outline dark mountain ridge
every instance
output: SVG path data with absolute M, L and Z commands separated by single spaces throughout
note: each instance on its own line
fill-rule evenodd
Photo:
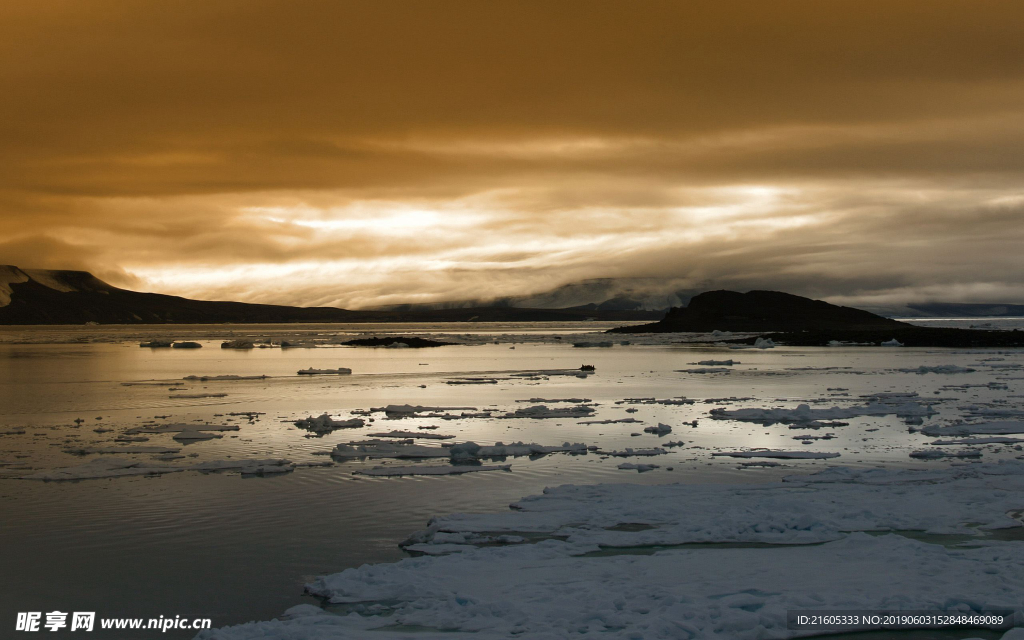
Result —
M 298 307 L 222 301 L 203 301 L 162 294 L 136 292 L 113 287 L 85 271 L 24 270 L 8 265 L 0 265 L 0 325 L 81 324 L 92 322 L 103 324 L 196 324 L 219 323 L 337 323 L 507 321 L 579 321 L 591 319 L 615 321 L 653 320 L 663 315 L 657 312 L 620 310 L 497 308 L 424 309 L 413 311 L 364 311 L 325 307 Z

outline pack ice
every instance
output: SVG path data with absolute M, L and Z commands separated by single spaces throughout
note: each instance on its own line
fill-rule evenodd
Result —
M 1024 464 L 1013 462 L 925 471 L 831 468 L 811 476 L 787 477 L 785 482 L 759 485 L 604 485 L 556 487 L 513 504 L 514 511 L 492 514 L 457 514 L 434 519 L 404 544 L 428 554 L 388 564 L 366 565 L 316 579 L 306 586 L 309 593 L 346 609 L 337 615 L 311 605 L 296 606 L 279 619 L 200 632 L 198 640 L 320 640 L 330 638 L 449 638 L 466 633 L 477 639 L 522 638 L 783 639 L 801 634 L 787 629 L 788 609 L 895 609 L 958 612 L 1024 608 L 1024 541 L 997 541 L 988 534 L 997 529 L 1021 529 L 1019 514 L 1024 504 Z M 895 533 L 905 531 L 972 536 L 971 546 L 931 544 Z M 689 543 L 755 543 L 763 546 L 693 547 Z

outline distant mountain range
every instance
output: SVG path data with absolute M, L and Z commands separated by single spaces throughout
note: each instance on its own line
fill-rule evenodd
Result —
M 491 299 L 477 299 L 408 305 L 392 305 L 378 308 L 382 310 L 403 310 L 444 309 L 474 307 L 512 307 L 546 309 L 570 309 L 612 311 L 657 311 L 663 314 L 671 307 L 683 306 L 701 290 L 676 290 L 671 283 L 662 279 L 640 278 L 618 279 L 617 278 L 594 279 L 563 285 L 549 291 L 523 296 L 509 296 Z
M 396 322 L 525 321 L 579 321 L 587 319 L 617 321 L 658 320 L 665 312 L 639 310 L 582 308 L 574 309 L 540 309 L 506 306 L 472 306 L 443 309 L 418 308 L 382 310 L 350 310 L 328 307 L 297 307 L 221 301 L 203 301 L 161 294 L 134 292 L 109 285 L 87 272 L 23 269 L 10 265 L 0 265 L 0 325 L 71 324 L 98 323 L 102 324 L 239 323 Z
M 105 324 L 358 322 L 559 321 L 599 320 L 616 321 L 652 321 L 662 319 L 670 308 L 685 308 L 699 291 L 674 287 L 673 283 L 651 279 L 596 279 L 566 285 L 535 295 L 429 304 L 395 305 L 367 310 L 351 310 L 329 307 L 299 307 L 220 301 L 203 301 L 161 294 L 136 292 L 111 286 L 87 272 L 26 269 L 0 264 L 0 325 L 27 324 L 83 324 L 90 321 Z M 1024 304 L 974 304 L 931 302 L 867 309 L 887 317 L 1024 317 Z
M 568 284 L 537 294 L 489 299 L 479 299 L 408 305 L 395 305 L 379 308 L 380 310 L 409 311 L 479 307 L 507 307 L 594 310 L 642 310 L 666 312 L 671 308 L 686 307 L 692 298 L 711 288 L 694 288 L 680 281 L 669 279 L 645 278 L 602 278 Z M 935 317 L 1024 317 L 1024 305 L 996 303 L 975 304 L 940 302 L 889 304 L 884 306 L 865 304 L 856 307 L 885 317 L 912 318 Z

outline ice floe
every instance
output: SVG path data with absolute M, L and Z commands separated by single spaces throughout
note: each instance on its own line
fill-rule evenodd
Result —
M 1024 465 L 1017 463 L 916 471 L 834 468 L 812 476 L 788 477 L 787 482 L 755 485 L 624 485 L 560 486 L 516 502 L 514 511 L 490 514 L 455 514 L 432 519 L 427 529 L 410 536 L 406 548 L 426 555 L 387 564 L 364 565 L 313 580 L 306 590 L 330 603 L 350 605 L 349 614 L 335 615 L 306 604 L 290 609 L 281 619 L 201 632 L 197 640 L 315 640 L 374 637 L 389 639 L 411 636 L 437 640 L 467 633 L 484 640 L 513 637 L 568 638 L 574 637 L 756 640 L 799 636 L 787 627 L 788 610 L 923 610 L 965 613 L 997 609 L 1021 610 L 1024 600 L 1024 544 L 990 541 L 985 533 L 1000 528 L 1021 528 L 1021 522 L 1006 514 L 1021 509 Z M 870 535 L 863 532 L 910 531 L 975 537 L 974 547 L 953 548 L 900 535 Z M 694 543 L 732 543 L 732 548 L 671 547 Z M 735 547 L 736 543 L 777 545 L 772 549 Z
M 233 381 L 256 380 L 266 379 L 267 375 L 256 375 L 250 376 L 230 375 L 214 375 L 210 376 L 200 375 L 190 375 L 183 378 L 184 380 L 195 381 L 201 381 L 205 382 L 210 381 Z
M 807 404 L 800 404 L 794 409 L 774 408 L 770 409 L 744 408 L 731 410 L 720 408 L 710 410 L 711 417 L 717 419 L 756 422 L 765 424 L 810 422 L 824 420 L 840 420 L 863 416 L 897 415 L 910 417 L 917 416 L 928 416 L 935 413 L 931 406 L 914 402 L 907 402 L 896 404 L 874 402 L 867 405 L 842 408 L 835 406 L 829 408 L 813 409 Z
M 172 424 L 156 425 L 152 426 L 146 425 L 130 428 L 124 431 L 124 435 L 135 435 L 141 433 L 147 433 L 151 434 L 200 431 L 236 431 L 241 428 L 237 425 L 221 425 L 182 423 L 170 423 Z
M 963 458 L 980 458 L 983 452 L 976 450 L 971 450 L 949 451 L 937 449 L 931 449 L 929 450 L 919 450 L 910 452 L 909 457 L 919 459 Z
M 298 370 L 297 375 L 347 375 L 352 373 L 352 369 L 348 368 L 324 369 L 307 368 L 307 369 Z
M 926 426 L 920 431 L 925 435 L 934 437 L 951 436 L 965 436 L 979 434 L 1013 434 L 1024 433 L 1024 422 L 1018 421 L 997 421 L 991 422 L 968 424 L 954 424 L 945 426 L 935 425 Z
M 660 468 L 660 465 L 639 463 L 640 464 L 632 463 L 622 463 L 616 466 L 618 469 L 627 470 L 635 470 L 641 473 L 653 470 L 654 469 Z
M 675 371 L 679 373 L 702 374 L 708 374 L 729 373 L 733 370 L 727 367 L 701 367 L 696 368 L 677 370 Z
M 839 457 L 840 453 L 828 452 L 796 451 L 792 451 L 761 449 L 755 449 L 757 450 L 743 451 L 712 452 L 711 456 L 722 456 L 744 458 L 768 458 L 791 459 L 826 459 Z
M 594 409 L 590 406 L 580 405 L 569 407 L 550 408 L 545 405 L 538 405 L 514 410 L 499 417 L 508 418 L 551 419 L 556 418 L 573 418 L 588 417 L 594 413 Z
M 899 371 L 921 374 L 935 373 L 936 374 L 954 374 L 975 372 L 976 369 L 949 364 L 944 365 L 928 366 L 920 366 L 915 369 L 899 369 Z
M 175 399 L 191 399 L 214 398 L 222 398 L 227 396 L 227 393 L 194 393 L 192 394 L 173 394 L 168 397 Z
M 397 418 L 412 417 L 422 413 L 436 414 L 440 412 L 461 410 L 466 411 L 475 411 L 476 407 L 455 407 L 433 406 L 427 406 L 403 404 L 390 404 L 384 407 L 372 408 L 371 411 L 376 412 L 382 412 L 391 418 Z
M 621 457 L 644 456 L 653 456 L 667 454 L 668 452 L 662 448 L 636 449 L 630 448 L 626 448 L 623 450 L 598 450 L 597 454 L 608 456 Z
M 411 441 L 374 439 L 347 443 L 339 443 L 330 453 L 331 457 L 340 458 L 445 458 L 451 457 L 448 448 L 416 445 Z
M 316 417 L 310 416 L 307 418 L 296 421 L 295 425 L 299 427 L 319 434 L 328 433 L 338 429 L 360 428 L 366 424 L 364 420 L 360 418 L 353 418 L 345 420 L 334 420 L 328 413 L 324 413 Z
M 412 465 L 414 466 L 384 466 L 353 472 L 356 474 L 376 477 L 423 475 L 457 475 L 474 472 L 497 471 L 511 471 L 511 465 L 464 465 L 430 466 Z
M 254 348 L 254 344 L 251 340 L 243 339 L 236 339 L 222 342 L 221 348 L 226 349 L 239 349 L 241 350 Z
M 20 477 L 21 479 L 55 481 L 94 479 L 141 475 L 156 475 L 186 471 L 212 472 L 217 471 L 237 471 L 245 475 L 270 475 L 294 471 L 295 465 L 288 460 L 278 459 L 247 459 L 210 461 L 186 466 L 161 465 L 143 461 L 99 457 L 76 466 L 52 469 Z
M 999 437 L 988 437 L 986 438 L 969 438 L 946 440 L 937 440 L 927 443 L 933 445 L 974 445 L 997 444 L 1011 444 L 1024 442 L 1024 439 L 1019 438 Z
M 452 439 L 456 436 L 452 435 L 405 431 L 393 430 L 388 432 L 369 433 L 367 437 L 380 438 L 424 439 L 444 440 Z
M 660 437 L 672 432 L 672 427 L 662 423 L 660 423 L 656 426 L 646 427 L 643 432 L 654 434 Z
M 65 449 L 66 453 L 77 455 L 106 454 L 155 454 L 178 453 L 181 449 L 177 447 L 149 446 L 124 446 L 122 447 L 97 447 L 71 448 Z
M 193 429 L 184 429 L 172 436 L 172 439 L 181 442 L 193 442 L 217 439 L 224 437 L 220 434 Z
M 414 444 L 412 439 L 404 440 L 381 440 L 377 439 L 338 444 L 331 453 L 334 458 L 450 458 L 454 460 L 475 460 L 483 458 L 545 455 L 558 452 L 577 454 L 586 453 L 593 448 L 583 443 L 572 443 L 566 442 L 559 446 L 547 446 L 534 443 L 517 442 L 508 444 L 497 442 L 493 445 L 480 445 L 472 441 L 440 447 L 428 446 Z

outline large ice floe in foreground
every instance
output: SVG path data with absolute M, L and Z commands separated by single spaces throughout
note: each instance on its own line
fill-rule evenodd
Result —
M 1024 463 L 1011 462 L 922 471 L 833 467 L 813 475 L 788 477 L 785 482 L 755 485 L 564 485 L 513 503 L 514 511 L 492 514 L 458 514 L 432 519 L 426 529 L 411 536 L 402 546 L 425 555 L 386 564 L 366 565 L 319 578 L 307 585 L 307 592 L 322 599 L 326 609 L 304 604 L 286 611 L 281 619 L 201 632 L 200 640 L 368 638 L 452 638 L 467 633 L 478 639 L 521 638 L 781 639 L 809 635 L 786 628 L 788 610 L 917 610 L 959 612 L 1024 609 L 1024 531 L 1020 518 L 1024 504 Z

